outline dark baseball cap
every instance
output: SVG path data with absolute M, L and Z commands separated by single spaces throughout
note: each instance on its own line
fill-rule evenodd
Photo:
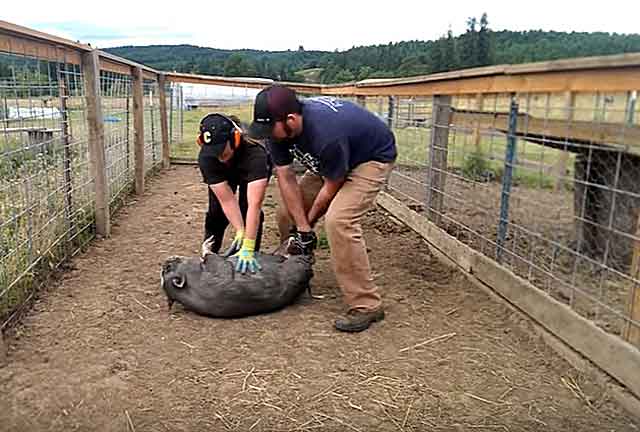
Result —
M 298 99 L 295 91 L 285 86 L 275 84 L 265 88 L 259 92 L 256 96 L 254 104 L 254 116 L 248 132 L 249 136 L 258 139 L 270 138 L 273 127 L 276 121 L 284 120 L 288 114 L 300 112 L 301 103 Z
M 204 154 L 219 157 L 224 150 L 226 143 L 233 138 L 233 132 L 235 128 L 240 128 L 230 118 L 218 113 L 209 113 L 201 120 L 199 128 L 199 139 L 202 144 L 201 151 Z

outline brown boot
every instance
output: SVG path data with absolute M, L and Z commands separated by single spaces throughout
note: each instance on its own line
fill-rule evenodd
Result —
M 385 316 L 383 308 L 380 308 L 374 311 L 352 309 L 344 316 L 338 318 L 335 322 L 335 329 L 345 332 L 359 332 L 365 330 L 374 322 L 381 321 Z

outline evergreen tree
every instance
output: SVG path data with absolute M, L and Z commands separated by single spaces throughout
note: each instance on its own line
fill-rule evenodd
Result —
M 480 22 L 480 30 L 477 36 L 477 66 L 485 66 L 491 64 L 491 36 L 488 25 L 488 18 L 486 13 L 483 13 Z
M 467 19 L 467 29 L 465 34 L 461 36 L 460 40 L 461 44 L 461 48 L 459 52 L 459 65 L 463 68 L 468 68 L 475 67 L 478 63 L 477 49 L 478 35 L 476 28 L 477 21 L 475 17 L 471 17 Z
M 458 65 L 455 41 L 453 35 L 451 28 L 449 28 L 442 53 L 444 70 L 447 71 L 458 69 Z
M 281 80 L 296 80 L 302 77 L 297 71 L 318 67 L 322 72 L 313 74 L 322 84 L 371 78 L 399 77 L 495 64 L 511 64 L 567 58 L 635 52 L 640 52 L 640 34 L 621 34 L 542 31 L 538 30 L 518 32 L 508 31 L 495 32 L 490 29 L 488 17 L 484 13 L 480 19 L 469 17 L 466 21 L 467 27 L 465 33 L 455 37 L 449 29 L 446 35 L 435 41 L 410 41 L 355 47 L 345 51 L 308 51 L 301 45 L 295 50 L 273 52 L 253 50 L 222 50 L 188 45 L 110 48 L 105 51 L 142 63 L 160 70 L 235 76 L 257 76 Z M 7 75 L 7 68 L 0 63 L 0 75 Z

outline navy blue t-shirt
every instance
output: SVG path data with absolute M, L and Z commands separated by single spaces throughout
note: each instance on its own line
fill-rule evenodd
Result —
M 397 154 L 394 135 L 384 122 L 373 114 L 355 103 L 330 97 L 324 96 L 306 99 L 302 102 L 303 130 L 302 135 L 294 139 L 280 142 L 270 142 L 269 148 L 274 164 L 280 166 L 292 164 L 294 158 L 313 172 L 333 180 L 345 177 L 349 171 L 362 163 L 371 161 L 386 162 L 395 161 Z

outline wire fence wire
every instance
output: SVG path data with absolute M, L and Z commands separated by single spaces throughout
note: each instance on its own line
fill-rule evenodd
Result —
M 0 321 L 2 329 L 16 309 L 30 299 L 41 275 L 58 266 L 68 257 L 73 255 L 92 238 L 93 192 L 92 179 L 90 175 L 82 72 L 77 65 L 39 60 L 24 56 L 0 54 L 0 164 Z
M 108 180 L 110 209 L 115 212 L 122 204 L 122 200 L 132 189 L 135 174 L 134 161 L 134 140 L 133 117 L 132 80 L 130 76 L 124 74 L 105 71 L 101 71 L 100 77 L 101 93 L 101 99 L 104 121 L 106 176 Z
M 183 126 L 184 122 L 184 112 L 183 108 L 184 104 L 183 100 L 182 84 L 167 82 L 165 86 L 167 105 L 168 132 L 170 148 L 170 157 L 174 157 L 178 156 L 174 152 L 177 145 L 183 141 L 183 134 L 184 130 Z
M 251 122 L 253 110 L 253 99 L 259 90 L 245 87 L 238 87 L 201 84 L 172 83 L 170 91 L 170 100 L 169 104 L 173 106 L 173 115 L 170 119 L 170 133 L 172 137 L 170 144 L 170 154 L 173 159 L 195 161 L 199 150 L 196 141 L 200 120 L 208 113 L 217 112 L 231 116 L 235 116 L 243 123 L 247 125 Z
M 610 333 L 628 338 L 630 333 L 640 331 L 637 307 L 640 282 L 640 136 L 638 128 L 639 115 L 635 109 L 637 92 L 612 94 L 526 94 L 513 97 L 508 94 L 426 99 L 402 98 L 367 98 L 366 106 L 385 119 L 391 119 L 399 150 L 398 162 L 388 186 L 388 190 L 461 241 L 504 265 L 542 290 Z
M 95 237 L 95 174 L 89 156 L 89 135 L 83 73 L 80 65 L 39 59 L 23 55 L 0 53 L 0 330 L 8 326 L 30 301 L 50 274 L 83 249 Z M 106 176 L 110 211 L 114 212 L 122 206 L 124 197 L 133 189 L 135 175 L 132 77 L 121 73 L 100 71 L 100 102 L 103 114 Z M 146 174 L 155 170 L 162 164 L 162 141 L 158 81 L 145 80 L 144 85 L 144 153 Z M 175 128 L 170 137 L 171 142 L 182 134 L 182 111 L 169 102 L 167 110 Z M 171 98 L 172 86 L 167 89 Z
M 145 79 L 143 83 L 144 125 L 144 136 L 145 174 L 151 171 L 158 169 L 162 162 L 162 142 L 160 122 L 159 86 L 157 81 L 149 80 Z

